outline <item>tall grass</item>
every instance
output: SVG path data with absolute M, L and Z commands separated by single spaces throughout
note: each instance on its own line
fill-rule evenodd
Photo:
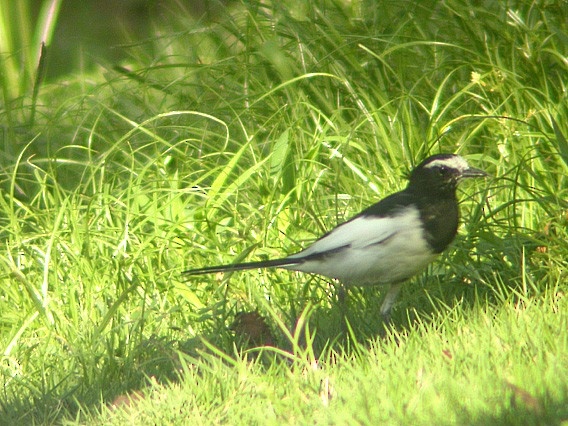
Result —
M 37 17 L 34 9 L 35 3 L 25 0 L 14 2 L 3 0 L 0 4 L 0 84 L 2 91 L 2 108 L 5 112 L 4 117 L 12 127 L 25 117 L 33 124 L 38 93 L 44 77 L 46 63 L 46 51 L 50 46 L 57 20 L 62 0 L 41 1 Z

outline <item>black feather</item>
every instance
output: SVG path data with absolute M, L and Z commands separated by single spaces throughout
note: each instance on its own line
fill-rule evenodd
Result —
M 236 264 L 220 265 L 208 267 L 192 269 L 184 271 L 181 273 L 187 276 L 221 272 L 228 272 L 261 268 L 283 267 L 285 266 L 301 264 L 304 261 L 300 259 L 290 259 L 285 258 L 281 259 L 277 259 L 262 261 L 255 261 Z

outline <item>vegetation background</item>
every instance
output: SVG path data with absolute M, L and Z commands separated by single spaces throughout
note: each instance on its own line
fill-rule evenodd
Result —
M 380 2 L 363 0 L 191 2 L 177 1 L 82 2 L 1 0 L 0 6 L 0 289 L 0 424 L 568 424 L 568 184 L 567 99 L 568 4 L 562 0 Z M 461 187 L 463 225 L 455 244 L 440 260 L 406 286 L 393 312 L 394 328 L 385 330 L 377 313 L 384 289 L 354 289 L 340 306 L 333 285 L 325 279 L 283 271 L 265 271 L 183 280 L 179 272 L 190 267 L 284 255 L 300 249 L 362 208 L 405 186 L 404 174 L 427 154 L 456 151 L 494 177 Z

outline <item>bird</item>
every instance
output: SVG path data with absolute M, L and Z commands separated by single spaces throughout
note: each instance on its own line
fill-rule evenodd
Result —
M 318 275 L 338 280 L 344 287 L 390 285 L 379 311 L 385 321 L 390 321 L 390 313 L 404 282 L 421 272 L 443 252 L 455 238 L 459 223 L 459 208 L 456 192 L 458 184 L 464 179 L 484 177 L 488 175 L 485 171 L 471 167 L 462 156 L 455 154 L 434 154 L 425 159 L 410 172 L 407 186 L 402 190 L 392 194 L 365 209 L 347 221 L 340 224 L 303 250 L 282 258 L 214 266 L 186 270 L 181 273 L 186 276 L 264 268 L 280 268 Z

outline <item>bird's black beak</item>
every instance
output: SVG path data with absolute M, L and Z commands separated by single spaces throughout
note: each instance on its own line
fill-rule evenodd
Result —
M 462 172 L 461 176 L 464 178 L 474 178 L 485 177 L 489 176 L 489 174 L 482 170 L 473 168 L 468 168 L 468 169 Z

